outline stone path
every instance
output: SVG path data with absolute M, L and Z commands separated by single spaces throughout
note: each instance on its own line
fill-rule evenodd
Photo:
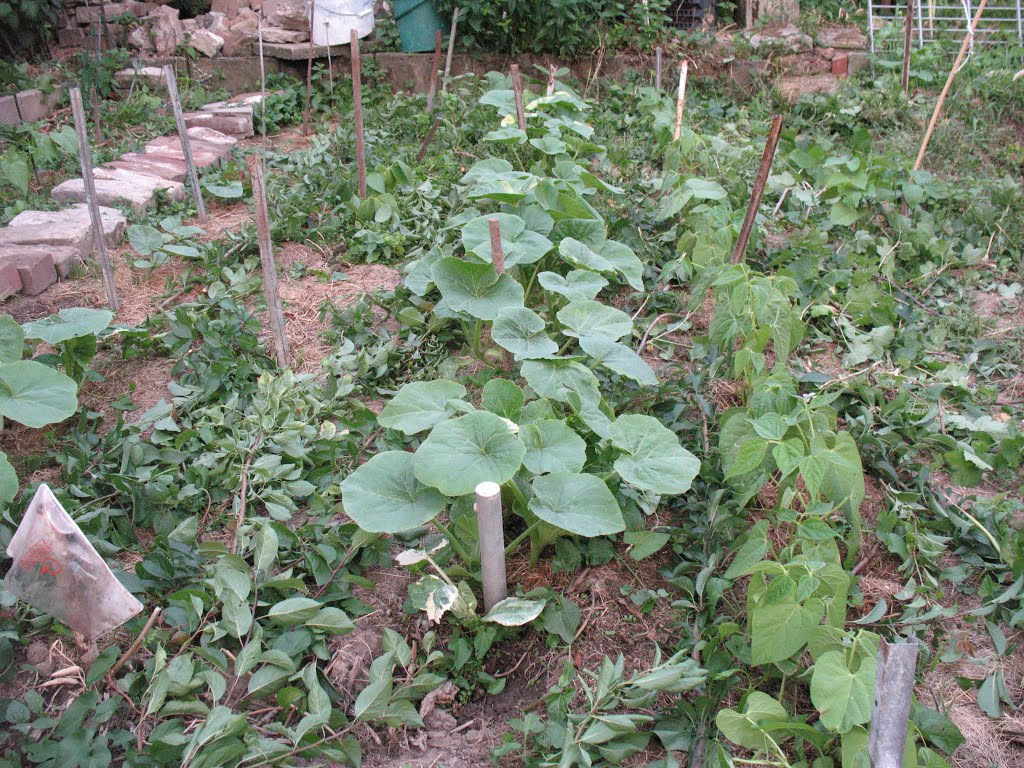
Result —
M 94 240 L 82 178 L 64 181 L 52 190 L 51 196 L 56 202 L 73 204 L 59 211 L 24 211 L 13 218 L 7 227 L 0 227 L 0 301 L 20 292 L 35 296 L 93 256 Z M 158 194 L 162 193 L 175 200 L 184 199 L 186 169 L 178 136 L 165 136 L 150 141 L 141 153 L 129 153 L 94 170 L 95 183 L 107 247 L 115 247 L 123 241 L 127 224 L 126 216 L 117 208 L 125 208 L 140 214 L 155 204 Z M 225 161 L 238 139 L 253 136 L 253 105 L 261 100 L 258 94 L 209 104 L 197 111 L 185 115 L 193 158 L 200 169 Z

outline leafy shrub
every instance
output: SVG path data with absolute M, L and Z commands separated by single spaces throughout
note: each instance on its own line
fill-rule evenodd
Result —
M 48 48 L 48 42 L 56 26 L 61 5 L 61 0 L 17 0 L 10 2 L 0 2 L 0 41 L 7 50 L 7 54 L 10 59 L 21 59 L 33 56 Z

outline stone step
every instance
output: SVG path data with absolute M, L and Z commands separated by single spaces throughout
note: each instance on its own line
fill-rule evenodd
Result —
M 115 79 L 122 84 L 126 86 L 130 85 L 133 79 L 137 79 L 140 83 L 149 87 L 152 91 L 161 92 L 166 92 L 166 81 L 162 68 L 153 66 L 148 67 L 141 67 L 137 70 L 133 68 L 129 68 L 120 70 L 115 73 Z
M 249 94 L 243 94 L 224 101 L 212 102 L 200 108 L 203 111 L 216 111 L 227 108 L 232 108 L 248 106 L 252 107 L 254 105 L 262 102 L 263 98 L 260 93 L 251 93 Z
M 68 246 L 73 248 L 84 257 L 93 252 L 92 226 L 87 205 L 79 204 L 60 211 L 25 211 L 15 216 L 7 227 L 0 228 L 0 246 L 19 245 L 36 245 L 56 247 Z M 127 224 L 125 216 L 115 209 L 101 206 L 100 215 L 108 247 L 115 247 L 123 241 Z
M 210 144 L 204 141 L 192 140 L 190 143 L 193 159 L 198 168 L 203 168 L 213 165 L 222 161 L 230 155 L 230 146 Z M 168 136 L 155 139 L 147 144 L 144 149 L 145 154 L 182 161 L 184 157 L 181 147 L 180 140 L 176 137 Z
M 164 190 L 171 199 L 178 200 L 184 199 L 185 189 L 183 183 L 170 181 L 160 177 L 116 168 L 110 169 L 100 167 L 94 171 L 97 202 L 105 206 L 129 206 L 135 212 L 141 214 L 154 203 L 157 190 Z M 69 179 L 51 190 L 51 197 L 58 202 L 84 202 L 86 198 L 83 179 Z
M 245 138 L 253 135 L 253 117 L 251 107 L 241 107 L 237 113 L 232 113 L 230 108 L 215 112 L 205 111 L 186 113 L 184 118 L 187 128 L 205 127 L 236 138 Z
M 11 273 L 12 268 L 17 275 L 17 281 L 20 285 L 19 290 L 27 295 L 33 296 L 41 293 L 48 287 L 57 281 L 58 275 L 48 248 L 34 247 L 0 256 L 0 279 L 4 280 L 0 288 L 0 293 L 6 292 L 15 286 Z
M 122 169 L 135 172 L 145 173 L 176 182 L 183 182 L 187 174 L 186 166 L 183 160 L 179 160 L 137 153 L 127 153 L 118 160 L 106 163 L 104 167 Z
M 209 127 L 191 127 L 186 130 L 191 141 L 198 141 L 213 145 L 225 147 L 230 151 L 230 148 L 237 144 L 238 139 L 222 132 Z
M 0 245 L 0 263 L 31 260 L 41 255 L 45 255 L 52 261 L 59 277 L 66 278 L 75 268 L 83 263 L 82 251 L 73 246 L 63 246 L 33 245 L 27 244 L 25 245 Z

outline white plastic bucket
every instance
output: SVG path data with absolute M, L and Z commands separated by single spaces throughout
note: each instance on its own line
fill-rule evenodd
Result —
M 358 37 L 363 38 L 371 34 L 375 27 L 374 8 L 374 0 L 313 0 L 314 10 L 314 26 L 312 38 L 313 45 L 335 45 L 351 43 L 351 30 L 355 29 Z

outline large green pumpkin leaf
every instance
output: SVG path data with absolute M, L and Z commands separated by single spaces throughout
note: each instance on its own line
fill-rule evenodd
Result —
M 508 307 L 523 307 L 524 293 L 522 286 L 507 273 L 498 274 L 491 265 L 471 263 L 452 257 L 439 259 L 434 265 L 432 271 L 434 282 L 444 298 L 453 309 L 464 312 L 481 319 L 493 321 L 501 310 Z
M 521 371 L 527 382 L 537 395 L 559 402 L 568 402 L 570 393 L 576 392 L 582 400 L 595 403 L 601 399 L 597 378 L 589 368 L 573 360 L 556 359 L 558 360 L 530 360 L 523 363 Z
M 0 315 L 0 363 L 8 363 L 21 360 L 24 350 L 25 335 L 21 326 L 9 315 Z
M 62 421 L 75 413 L 78 404 L 76 383 L 66 375 L 35 361 L 24 360 L 0 365 L 0 415 L 32 428 L 37 428 Z
M 559 294 L 570 301 L 587 301 L 595 299 L 602 289 L 608 285 L 608 281 L 598 273 L 588 269 L 578 269 L 570 271 L 565 277 L 553 272 L 541 272 L 538 276 L 538 281 L 545 290 Z
M 465 396 L 467 390 L 460 384 L 445 379 L 426 382 L 412 382 L 404 385 L 390 402 L 383 408 L 378 416 L 378 423 L 385 428 L 398 430 L 411 435 L 430 428 L 450 417 L 456 410 L 449 405 L 450 400 L 457 400 Z
M 11 502 L 17 494 L 19 485 L 17 476 L 5 453 L 0 452 L 0 504 L 7 504 Z
M 396 533 L 417 527 L 431 520 L 444 508 L 446 501 L 437 491 L 420 483 L 413 473 L 413 455 L 403 451 L 390 451 L 375 456 L 358 468 L 341 483 L 342 501 L 345 512 L 364 530 L 375 533 Z
M 634 351 L 623 344 L 601 337 L 585 335 L 579 338 L 580 347 L 589 355 L 605 367 L 642 385 L 649 386 L 657 386 L 658 381 L 654 372 L 646 362 Z
M 558 344 L 546 334 L 544 320 L 536 313 L 526 307 L 506 307 L 498 313 L 491 330 L 491 337 L 494 342 L 510 352 L 518 359 L 552 358 L 558 350 Z
M 638 291 L 643 290 L 642 273 L 642 263 L 629 247 L 619 242 L 606 240 L 585 243 L 572 237 L 567 237 L 559 243 L 559 254 L 570 263 L 578 267 L 598 272 L 622 276 L 631 287 Z
M 108 310 L 104 310 L 76 307 L 61 310 L 58 314 L 33 322 L 25 323 L 23 327 L 26 338 L 37 339 L 53 345 L 78 337 L 95 334 L 108 327 L 113 318 L 113 313 Z
M 483 407 L 488 411 L 504 418 L 519 422 L 525 401 L 525 396 L 523 390 L 513 382 L 502 378 L 497 378 L 488 380 L 481 393 Z
M 861 659 L 859 667 L 855 673 L 848 668 L 844 651 L 834 650 L 823 654 L 815 663 L 811 683 L 810 694 L 812 703 L 821 713 L 821 721 L 827 728 L 840 734 L 845 733 L 855 726 L 868 722 L 871 718 L 877 659 L 873 656 Z
M 649 416 L 632 414 L 620 416 L 611 425 L 609 435 L 613 445 L 624 452 L 615 462 L 614 468 L 624 480 L 641 489 L 660 494 L 675 494 L 687 492 L 700 469 L 700 462 L 695 456 L 680 445 L 677 437 L 656 419 Z
M 560 472 L 536 477 L 532 484 L 534 495 L 529 504 L 530 511 L 543 521 L 574 534 L 590 537 L 608 535 L 624 530 L 625 526 L 621 511 L 614 497 L 602 480 L 594 475 L 582 473 Z
M 533 423 L 524 425 L 521 429 L 520 436 L 527 449 L 522 465 L 535 474 L 541 474 L 561 472 L 579 473 L 586 462 L 586 443 L 578 434 L 561 420 L 553 419 L 542 419 Z
M 501 213 L 481 216 L 467 223 L 462 230 L 462 239 L 467 256 L 479 259 L 482 263 L 491 264 L 492 260 L 489 220 L 496 217 L 499 221 L 503 253 L 506 267 L 511 268 L 519 264 L 535 263 L 552 250 L 553 244 L 544 236 L 526 229 L 526 223 L 521 217 L 511 214 Z
M 568 304 L 557 313 L 557 317 L 564 327 L 563 331 L 566 335 L 576 337 L 587 336 L 604 338 L 614 342 L 633 331 L 633 322 L 629 315 L 619 310 L 597 301 L 575 301 Z
M 486 411 L 479 411 L 438 424 L 416 452 L 413 464 L 415 475 L 420 482 L 437 489 L 449 497 L 472 493 L 479 483 L 489 481 L 502 484 L 511 479 L 520 468 L 526 449 L 507 420 Z

